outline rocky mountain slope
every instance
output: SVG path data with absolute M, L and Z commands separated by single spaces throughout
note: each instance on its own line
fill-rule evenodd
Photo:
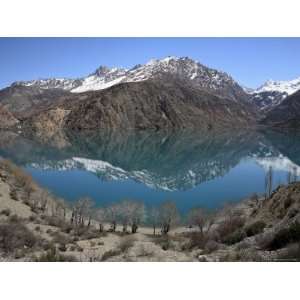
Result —
M 0 125 L 0 129 L 3 129 L 8 128 L 14 126 L 19 123 L 18 119 L 17 119 L 12 115 L 10 111 L 9 111 L 4 107 L 0 105 L 0 121 L 1 119 Z
M 289 96 L 300 90 L 300 78 L 298 78 L 290 81 L 276 81 L 270 80 L 265 83 L 260 87 L 258 89 L 252 90 L 247 91 L 250 97 L 250 102 L 254 103 L 258 108 L 260 110 L 264 113 L 271 111 L 275 107 L 281 104 L 284 99 Z
M 300 126 L 300 91 L 298 91 L 285 99 L 282 103 L 277 106 L 267 114 L 266 118 L 262 119 L 262 124 L 265 124 L 270 126 L 283 127 L 287 127 L 291 128 Z
M 8 110 L 18 118 L 22 118 L 21 119 L 29 114 L 39 106 L 44 107 L 50 104 L 54 103 L 65 96 L 69 93 L 61 89 L 44 89 L 34 86 L 29 87 L 20 85 L 13 85 L 0 91 L 0 104 Z
M 199 89 L 185 82 L 170 77 L 167 82 L 149 80 L 141 82 L 120 84 L 102 91 L 73 94 L 63 101 L 55 104 L 41 112 L 34 114 L 24 123 L 35 130 L 43 128 L 47 130 L 46 124 L 58 130 L 65 128 L 78 130 L 109 129 L 123 128 L 130 129 L 194 128 L 206 130 L 213 128 L 233 127 L 238 124 L 243 127 L 252 126 L 255 122 L 255 113 L 250 104 L 242 102 L 235 102 L 228 98 L 222 98 Z M 53 115 L 60 111 L 61 120 L 53 119 Z

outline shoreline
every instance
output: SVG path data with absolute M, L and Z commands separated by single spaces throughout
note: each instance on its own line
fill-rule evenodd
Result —
M 19 168 L 10 163 L 6 163 L 0 162 L 0 247 L 1 260 L 16 261 L 159 261 L 272 261 L 296 259 L 288 255 L 297 253 L 297 239 L 275 243 L 278 233 L 283 230 L 288 230 L 300 221 L 300 183 L 293 183 L 288 186 L 280 186 L 265 200 L 254 198 L 245 200 L 235 205 L 226 207 L 214 216 L 211 227 L 206 221 L 201 234 L 196 225 L 189 229 L 186 225 L 172 224 L 170 231 L 166 234 L 160 234 L 160 221 L 157 222 L 157 235 L 153 236 L 153 228 L 138 223 L 138 233 L 131 234 L 122 232 L 122 226 L 119 219 L 116 232 L 108 232 L 109 225 L 108 221 L 101 221 L 106 230 L 100 232 L 98 226 L 99 220 L 92 219 L 90 227 L 84 220 L 83 226 L 70 225 L 70 220 L 73 208 L 65 206 L 64 202 L 60 202 L 52 195 L 47 195 L 47 207 L 43 210 L 40 202 L 45 196 L 45 191 L 34 182 L 23 172 L 19 173 Z M 32 240 L 32 246 L 25 245 L 4 249 L 1 240 L 1 233 L 4 229 L 15 229 L 12 236 L 19 230 L 23 230 Z M 33 207 L 34 199 L 39 199 L 39 204 Z M 29 190 L 31 184 L 34 191 Z

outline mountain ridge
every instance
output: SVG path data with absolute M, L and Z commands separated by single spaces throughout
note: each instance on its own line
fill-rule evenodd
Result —
M 161 59 L 153 59 L 143 65 L 137 65 L 129 69 L 117 68 L 109 68 L 101 65 L 97 70 L 86 77 L 75 79 L 57 79 L 53 78 L 28 81 L 19 81 L 12 84 L 12 86 L 35 86 L 43 89 L 58 88 L 66 90 L 75 93 L 80 93 L 88 91 L 92 91 L 105 89 L 117 84 L 127 82 L 138 82 L 153 79 L 158 79 L 166 75 L 170 74 L 178 76 L 178 79 L 190 81 L 201 88 L 215 93 L 220 96 L 226 95 L 236 101 L 239 98 L 246 98 L 246 93 L 231 76 L 224 72 L 204 66 L 198 62 L 187 57 L 178 57 L 171 56 Z

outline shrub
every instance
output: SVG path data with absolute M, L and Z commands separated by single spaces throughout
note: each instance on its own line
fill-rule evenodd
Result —
M 267 249 L 271 250 L 275 250 L 279 249 L 283 247 L 289 243 L 298 242 L 300 241 L 300 223 L 298 222 L 294 222 L 287 228 L 280 229 L 275 235 L 272 241 L 267 245 Z
M 286 199 L 284 201 L 284 208 L 286 209 L 290 207 L 293 201 L 290 195 L 288 195 Z
M 217 230 L 222 241 L 225 238 L 229 235 L 233 233 L 239 229 L 244 226 L 245 221 L 242 217 L 238 216 L 234 216 L 225 220 L 218 226 Z
M 133 245 L 135 240 L 130 236 L 126 237 L 123 237 L 119 245 L 119 248 L 123 254 L 124 253 L 127 252 Z
M 278 256 L 277 260 L 288 261 L 300 261 L 300 243 L 296 244 L 293 244 L 287 247 L 286 251 Z
M 192 232 L 187 235 L 189 239 L 189 242 L 184 246 L 184 250 L 191 250 L 195 248 L 198 248 L 203 249 L 205 246 L 208 240 L 206 235 L 202 234 L 203 233 L 196 231 L 198 232 Z
M 58 248 L 59 250 L 63 252 L 67 251 L 66 245 L 64 244 L 60 244 Z
M 53 233 L 53 230 L 49 228 L 49 229 L 46 230 L 46 233 L 50 235 L 54 234 Z
M 71 233 L 72 229 L 73 231 L 73 226 L 69 224 L 64 224 L 66 225 L 62 227 L 62 231 L 68 234 Z
M 61 227 L 59 228 L 66 226 L 65 221 L 58 217 L 54 216 L 45 216 L 44 218 L 44 222 L 45 221 L 47 225 L 57 227 Z
M 76 249 L 76 245 L 71 245 L 69 249 L 69 251 L 75 251 Z
M 36 237 L 23 225 L 19 223 L 13 222 L 9 222 L 11 223 L 0 225 L 0 247 L 5 253 L 9 253 L 14 251 L 15 250 L 20 249 L 24 249 L 25 247 L 32 248 L 33 248 L 37 241 Z
M 53 243 L 57 243 L 58 244 L 63 245 L 67 244 L 71 242 L 71 238 L 65 235 L 58 232 L 55 232 L 53 235 Z
M 29 221 L 31 222 L 35 222 L 37 218 L 36 217 L 35 215 L 31 215 L 30 217 L 29 215 Z
M 210 240 L 205 244 L 204 251 L 205 249 L 205 253 L 209 254 L 218 250 L 219 249 L 219 245 L 216 241 Z
M 53 243 L 46 240 L 42 240 L 40 244 L 40 245 L 42 248 L 42 249 L 46 251 L 51 249 L 55 247 Z
M 249 237 L 260 233 L 263 232 L 263 231 L 266 226 L 265 222 L 261 221 L 257 221 L 249 225 L 245 228 L 246 235 Z
M 295 217 L 299 212 L 298 209 L 294 208 L 293 208 L 291 209 L 290 209 L 288 213 L 288 217 L 291 218 Z
M 14 252 L 14 257 L 15 259 L 19 259 L 23 258 L 26 254 L 26 253 L 25 249 L 16 249 L 15 254 Z
M 234 233 L 228 234 L 224 239 L 223 237 L 223 242 L 228 245 L 236 244 L 237 243 L 243 240 L 246 236 L 245 230 L 239 229 L 233 232 Z
M 11 210 L 7 208 L 5 209 L 3 209 L 0 214 L 3 215 L 8 216 L 6 217 L 10 216 L 11 212 Z
M 153 255 L 153 251 L 149 249 L 148 249 L 142 244 L 141 244 L 138 250 L 137 256 L 140 257 L 148 257 Z
M 154 239 L 152 239 L 155 244 L 160 246 L 164 251 L 169 250 L 171 248 L 172 244 L 170 236 L 166 235 L 161 235 L 163 236 L 156 236 L 152 238 Z
M 57 252 L 57 251 L 54 246 L 53 248 L 49 250 L 44 254 L 41 255 L 41 256 L 34 258 L 34 261 L 39 262 L 74 262 L 78 261 L 75 256 L 71 255 L 63 255 Z
M 11 199 L 16 200 L 14 201 L 18 201 L 18 196 L 16 190 L 15 191 L 14 189 L 10 191 L 10 195 Z
M 91 228 L 85 227 L 77 227 L 79 228 L 74 228 L 74 234 L 76 237 L 80 237 L 81 240 L 87 239 L 85 240 L 93 239 L 106 236 L 108 234 L 105 232 L 100 232 L 100 231 L 90 227 Z M 122 236 L 124 235 L 120 233 L 120 236 Z M 116 232 L 115 234 L 117 234 Z
M 255 249 L 249 248 L 250 249 L 237 250 L 239 251 L 230 252 L 224 256 L 220 258 L 220 261 L 235 262 L 233 261 L 248 262 L 260 262 L 264 261 L 264 259 Z
M 102 256 L 101 261 L 106 261 L 110 258 L 121 254 L 121 253 L 120 249 L 117 249 L 113 250 L 109 250 L 105 252 Z
M 19 223 L 20 221 L 20 219 L 17 215 L 13 214 L 15 215 L 11 215 L 9 218 L 9 222 L 12 223 Z

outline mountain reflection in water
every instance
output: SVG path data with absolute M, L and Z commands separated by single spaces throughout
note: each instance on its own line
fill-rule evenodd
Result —
M 228 201 L 237 201 L 254 193 L 262 193 L 264 189 L 264 181 L 265 171 L 272 167 L 274 171 L 274 188 L 280 183 L 285 183 L 289 171 L 300 174 L 300 134 L 289 132 L 261 131 L 262 132 L 249 131 L 196 133 L 185 130 L 178 132 L 152 131 L 104 132 L 61 132 L 51 137 L 24 137 L 11 132 L 1 132 L 0 143 L 0 155 L 27 169 L 38 183 L 48 188 L 54 193 L 71 201 L 86 195 L 90 196 L 100 205 L 127 198 L 144 200 L 146 204 L 157 204 L 166 199 L 173 199 L 182 211 L 194 206 L 218 207 Z

